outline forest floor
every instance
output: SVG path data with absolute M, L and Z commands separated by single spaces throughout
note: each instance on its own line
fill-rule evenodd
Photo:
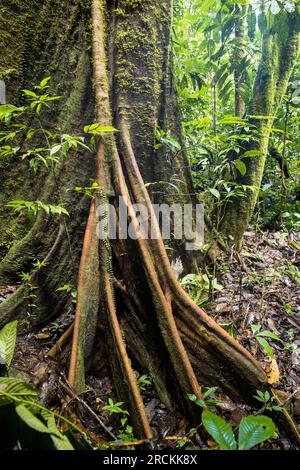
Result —
M 212 294 L 212 298 L 205 310 L 260 361 L 268 374 L 270 383 L 274 386 L 291 393 L 297 393 L 300 387 L 300 233 L 287 234 L 282 232 L 261 233 L 247 232 L 245 236 L 243 248 L 239 255 L 225 256 L 218 261 L 215 272 L 220 288 Z M 71 396 L 63 385 L 66 381 L 64 374 L 67 365 L 65 359 L 53 360 L 46 355 L 49 349 L 57 340 L 72 320 L 72 309 L 53 323 L 39 331 L 32 332 L 19 337 L 13 366 L 16 374 L 20 374 L 41 389 L 41 402 L 73 420 L 86 431 L 92 442 L 97 442 L 106 447 L 119 445 L 108 443 L 114 440 L 104 428 L 103 423 L 114 436 L 122 434 L 122 439 L 131 442 L 135 440 L 121 424 L 122 413 L 110 414 L 102 408 L 110 398 L 116 401 L 106 369 L 99 371 L 98 377 L 92 376 L 88 378 L 88 390 L 81 398 L 85 404 L 78 409 L 78 397 Z M 140 382 L 143 397 L 148 417 L 155 434 L 155 448 L 176 448 L 181 447 L 214 448 L 215 445 L 200 425 L 190 440 L 186 424 L 176 409 L 170 412 L 159 401 L 147 376 L 146 383 Z M 217 391 L 214 395 L 221 401 L 220 412 L 233 427 L 237 427 L 241 418 L 258 411 L 242 405 L 234 403 Z M 277 438 L 262 445 L 263 449 L 288 449 L 295 448 L 283 431 Z M 259 344 L 257 337 L 263 332 L 261 338 L 265 339 L 273 350 L 272 359 L 265 349 Z M 15 288 L 0 288 L 0 302 L 9 296 Z M 270 333 L 277 336 L 280 340 L 268 337 Z

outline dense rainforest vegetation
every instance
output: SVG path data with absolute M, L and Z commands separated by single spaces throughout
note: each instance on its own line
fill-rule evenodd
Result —
M 129 449 L 234 450 L 263 449 L 283 450 L 300 449 L 300 379 L 300 254 L 300 115 L 300 1 L 289 0 L 0 0 L 0 423 L 0 448 L 12 450 L 34 449 L 81 450 Z

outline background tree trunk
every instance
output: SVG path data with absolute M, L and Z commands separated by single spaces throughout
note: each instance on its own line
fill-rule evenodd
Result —
M 233 59 L 235 64 L 234 75 L 234 81 L 235 103 L 235 115 L 243 119 L 245 111 L 245 104 L 241 94 L 241 88 L 243 75 L 243 71 L 241 69 L 241 63 L 244 57 L 244 52 L 245 46 L 244 42 L 245 32 L 245 16 L 247 11 L 247 7 L 242 7 L 236 4 L 234 10 L 234 14 L 236 15 L 235 24 L 235 44 L 234 55 Z
M 227 211 L 221 226 L 221 231 L 227 239 L 229 244 L 240 246 L 243 235 L 249 224 L 256 204 L 263 175 L 271 131 L 277 110 L 287 89 L 290 78 L 299 53 L 300 41 L 299 27 L 300 23 L 299 11 L 292 14 L 282 12 L 275 16 L 273 26 L 264 33 L 262 55 L 253 90 L 253 94 L 248 111 L 250 124 L 258 130 L 258 139 L 254 140 L 246 147 L 244 151 L 255 150 L 259 152 L 255 155 L 244 159 L 247 169 L 245 176 L 238 174 L 236 182 L 240 184 L 253 186 L 252 190 L 248 189 L 246 197 L 237 199 L 227 206 Z

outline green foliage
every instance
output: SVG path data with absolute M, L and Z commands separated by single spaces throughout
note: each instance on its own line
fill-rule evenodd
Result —
M 139 389 L 141 392 L 145 390 L 146 389 L 148 385 L 152 385 L 153 383 L 153 381 L 151 375 L 147 374 L 144 374 L 139 377 L 137 382 Z
M 98 123 L 95 123 L 84 127 L 84 132 L 89 134 L 96 135 L 102 135 L 102 134 L 118 132 L 119 131 L 115 128 L 111 126 L 102 126 Z
M 265 441 L 275 436 L 275 426 L 272 420 L 265 416 L 247 416 L 240 421 L 238 432 L 238 445 L 236 440 L 235 433 L 230 424 L 224 419 L 215 413 L 215 405 L 221 402 L 216 399 L 210 397 L 217 391 L 218 387 L 210 387 L 204 391 L 202 398 L 198 399 L 193 393 L 188 395 L 190 400 L 203 409 L 201 420 L 202 424 L 206 430 L 222 450 L 248 450 Z M 273 402 L 276 398 L 270 396 L 269 392 L 262 392 L 258 391 L 256 398 L 264 404 L 264 409 L 271 411 L 282 411 L 281 407 L 276 406 Z
M 209 387 L 211 388 L 204 389 L 201 399 L 197 399 L 197 397 L 193 394 L 188 394 L 189 399 L 193 402 L 198 406 L 204 409 L 206 409 L 210 411 L 215 411 L 215 405 L 219 404 L 221 402 L 218 399 L 211 397 L 218 389 L 218 387 Z
M 238 445 L 239 450 L 248 450 L 270 438 L 274 436 L 275 432 L 275 426 L 272 420 L 265 416 L 249 416 L 242 419 L 239 426 Z
M 50 94 L 51 77 L 46 77 L 32 90 L 24 89 L 23 93 L 26 105 L 19 107 L 9 104 L 0 106 L 0 119 L 2 123 L 0 129 L 0 157 L 19 159 L 27 162 L 34 175 L 43 170 L 54 172 L 63 159 L 67 157 L 72 149 L 78 151 L 79 147 L 90 152 L 90 148 L 85 142 L 85 137 L 80 135 L 56 134 L 47 126 L 43 126 L 43 120 L 52 109 L 51 105 L 63 97 Z M 27 213 L 30 218 L 36 217 L 39 211 L 44 211 L 47 215 L 58 216 L 68 216 L 69 214 L 62 204 L 54 204 L 43 201 L 30 201 L 18 199 L 9 202 L 7 206 L 17 213 Z M 84 132 L 94 135 L 117 131 L 114 128 L 93 124 L 85 127 Z M 93 192 L 96 188 L 92 186 L 88 191 Z
M 7 104 L 3 105 L 0 105 L 0 120 L 6 120 L 12 115 L 23 111 L 23 108 L 19 108 L 13 105 Z
M 65 418 L 47 409 L 38 403 L 39 397 L 39 393 L 34 387 L 23 380 L 18 378 L 6 376 L 7 377 L 0 377 L 0 407 L 14 405 L 15 413 L 27 427 L 39 433 L 45 434 L 49 435 L 54 445 L 57 450 L 75 450 L 67 436 L 58 429 L 55 418 L 62 420 L 82 435 L 87 443 L 86 435 L 74 424 Z M 7 324 L 0 332 L 0 354 L 1 362 L 3 361 L 8 369 L 10 365 L 13 357 L 16 342 L 17 326 L 17 321 Z
M 63 331 L 64 329 L 64 325 L 61 324 L 56 322 L 52 322 L 49 326 L 49 330 L 52 334 L 55 337 L 59 336 Z
M 38 416 L 31 410 L 34 409 L 34 405 L 29 408 L 24 405 L 25 404 L 21 404 L 16 406 L 15 410 L 17 414 L 26 425 L 30 428 L 40 433 L 49 434 L 57 450 L 74 450 L 74 448 L 66 435 L 62 434 L 59 430 L 56 424 L 55 419 L 52 413 L 43 408 L 38 418 Z
M 204 1 L 198 0 L 175 0 L 174 40 L 175 74 L 182 116 L 185 144 L 196 190 L 206 205 L 206 211 L 217 232 L 229 205 L 246 196 L 251 191 L 257 191 L 259 188 L 236 183 L 242 176 L 246 182 L 249 158 L 254 160 L 263 155 L 256 147 L 261 137 L 256 127 L 249 123 L 252 118 L 257 122 L 266 120 L 269 116 L 235 116 L 235 77 L 238 77 L 240 94 L 247 110 L 252 98 L 257 69 L 261 55 L 264 33 L 274 26 L 274 15 L 284 10 L 289 14 L 294 11 L 295 1 L 271 0 L 241 0 L 240 2 L 211 0 Z M 269 156 L 260 197 L 259 209 L 253 221 L 269 226 L 282 227 L 289 231 L 300 229 L 299 152 L 300 147 L 299 130 L 299 85 L 300 71 L 298 62 L 292 77 L 290 87 L 278 112 L 271 134 L 271 142 L 285 158 L 291 176 L 283 182 L 279 165 Z M 288 35 L 287 16 L 282 15 L 280 35 Z M 236 37 L 236 24 L 241 25 L 241 37 Z M 263 3 L 265 12 L 260 11 Z
M 75 287 L 71 284 L 66 284 L 56 289 L 58 293 L 59 292 L 69 292 L 71 295 L 73 304 L 74 303 L 76 303 L 77 297 L 77 291 Z
M 214 414 L 207 410 L 202 411 L 202 423 L 207 431 L 213 438 L 217 443 L 223 450 L 236 450 L 236 442 L 232 428 L 223 418 Z
M 284 408 L 277 404 L 278 400 L 277 399 L 274 395 L 272 395 L 267 391 L 263 392 L 261 391 L 257 391 L 257 395 L 255 397 L 259 402 L 263 403 L 263 407 L 265 410 L 282 412 Z
M 115 414 L 121 417 L 120 421 L 121 429 L 118 435 L 117 434 L 118 439 L 109 443 L 113 446 L 115 444 L 119 444 L 131 442 L 135 439 L 133 434 L 133 430 L 132 426 L 128 422 L 128 417 L 129 413 L 124 409 L 122 408 L 123 402 L 114 402 L 110 397 L 108 400 L 108 404 L 103 407 L 103 411 L 104 410 L 108 411 L 111 416 Z M 145 380 L 147 379 L 142 379 Z
M 128 414 L 128 412 L 122 408 L 122 404 L 123 406 L 124 402 L 117 402 L 115 403 L 110 397 L 108 400 L 108 404 L 103 407 L 103 411 L 104 410 L 108 411 L 110 415 L 113 414 L 129 415 Z
M 17 213 L 27 213 L 30 218 L 37 215 L 40 210 L 44 211 L 48 215 L 57 215 L 59 216 L 64 215 L 68 216 L 69 214 L 67 210 L 63 206 L 42 203 L 41 201 L 32 201 L 16 200 L 12 200 L 6 205 L 10 208 Z
M 270 148 L 273 152 L 269 151 L 264 178 L 260 194 L 260 203 L 258 209 L 258 222 L 262 221 L 268 228 L 282 228 L 289 232 L 299 229 L 300 225 L 299 170 L 299 151 L 300 147 L 299 132 L 299 108 L 300 104 L 298 99 L 299 91 L 299 82 L 300 74 L 299 63 L 297 63 L 285 97 L 282 105 L 279 109 L 274 126 L 272 130 L 270 142 Z
M 30 108 L 31 108 L 39 115 L 41 111 L 44 106 L 49 107 L 48 103 L 52 101 L 54 101 L 58 100 L 62 98 L 61 96 L 50 96 L 47 94 L 39 95 L 32 91 L 25 89 L 24 88 L 23 92 L 28 99 L 30 103 Z
M 117 436 L 118 439 L 115 441 L 111 442 L 112 446 L 114 444 L 118 444 L 131 442 L 135 440 L 135 438 L 133 434 L 133 430 L 132 426 L 127 423 L 127 418 L 122 418 L 121 421 L 122 429 Z
M 39 394 L 31 385 L 20 379 L 12 377 L 0 377 L 0 405 L 2 406 L 7 405 L 13 403 L 21 403 L 25 401 L 29 403 L 34 402 L 38 399 Z
M 39 419 L 27 408 L 22 404 L 21 404 L 17 406 L 16 407 L 16 412 L 23 421 L 31 428 L 37 431 L 38 432 L 45 433 L 49 433 L 49 431 L 46 425 Z
M 37 269 L 38 270 L 42 269 L 43 267 L 47 266 L 48 263 L 44 261 L 36 260 L 33 263 L 33 268 Z
M 212 276 L 208 273 L 202 275 L 190 274 L 186 275 L 181 281 L 182 286 L 189 294 L 194 301 L 200 306 L 205 304 L 209 300 L 211 292 L 217 291 L 221 291 L 223 288 L 218 282 L 216 278 Z
M 67 134 L 62 134 L 61 137 L 61 143 L 53 145 L 50 150 L 50 156 L 52 157 L 60 152 L 64 155 L 67 155 L 70 149 L 74 148 L 75 150 L 79 147 L 83 147 L 85 149 L 89 150 L 88 146 L 84 144 L 85 139 L 81 136 L 71 136 Z M 59 161 L 56 159 L 54 159 L 55 162 Z
M 295 310 L 294 307 L 293 307 L 288 303 L 284 303 L 283 306 L 283 308 L 286 314 L 289 315 L 293 315 L 295 314 Z
M 84 193 L 87 197 L 92 198 L 96 192 L 100 193 L 102 190 L 100 186 L 93 180 L 91 180 L 91 185 L 87 187 L 76 187 L 72 189 L 75 191 Z
M 291 13 L 295 11 L 296 4 L 295 0 L 265 0 L 263 4 L 264 4 L 265 11 L 270 11 L 271 14 L 276 15 L 281 11 L 286 11 L 287 13 Z M 249 2 L 255 9 L 259 9 L 261 5 L 261 1 L 259 0 L 249 0 Z
M 157 143 L 155 145 L 155 149 L 159 149 L 165 146 L 170 149 L 173 150 L 177 151 L 181 150 L 181 146 L 177 140 L 176 139 L 176 138 L 171 135 L 170 131 L 165 131 L 162 129 L 156 128 L 156 139 Z

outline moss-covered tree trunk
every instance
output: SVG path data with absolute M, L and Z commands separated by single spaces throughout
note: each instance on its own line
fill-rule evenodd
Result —
M 48 127 L 63 132 L 80 133 L 84 124 L 98 122 L 102 125 L 115 125 L 119 133 L 100 136 L 96 155 L 78 152 L 60 163 L 54 177 L 44 173 L 34 176 L 26 166 L 15 158 L 0 164 L 3 186 L 1 197 L 1 242 L 0 281 L 7 284 L 17 283 L 20 270 L 30 270 L 34 258 L 47 259 L 47 265 L 31 274 L 30 281 L 23 283 L 13 295 L 0 305 L 0 325 L 14 318 L 31 320 L 34 328 L 72 307 L 71 298 L 56 289 L 67 283 L 77 283 L 77 301 L 74 322 L 68 331 L 73 331 L 69 377 L 70 384 L 79 392 L 84 391 L 86 374 L 91 368 L 100 340 L 106 352 L 96 361 L 106 361 L 110 367 L 116 391 L 127 404 L 137 435 L 151 438 L 152 432 L 147 419 L 133 369 L 152 374 L 158 395 L 168 408 L 175 399 L 183 411 L 193 420 L 197 415 L 197 411 L 187 397 L 188 392 L 201 396 L 200 383 L 218 385 L 233 398 L 252 403 L 255 390 L 267 388 L 266 374 L 254 358 L 195 304 L 177 282 L 155 219 L 152 223 L 155 238 L 147 240 L 139 237 L 140 228 L 132 203 L 142 203 L 152 215 L 151 197 L 144 182 L 169 181 L 173 174 L 182 181 L 180 202 L 192 201 L 193 191 L 183 150 L 166 157 L 166 149 L 154 150 L 156 125 L 170 131 L 182 144 L 177 104 L 173 86 L 170 49 L 172 0 L 121 0 L 107 3 L 103 0 L 62 2 L 48 0 L 44 2 L 1 2 L 2 19 L 10 22 L 10 30 L 0 31 L 0 43 L 5 44 L 3 64 L 17 69 L 15 78 L 9 83 L 11 99 L 18 99 L 20 87 L 30 87 L 34 81 L 47 75 L 52 75 L 52 87 L 56 94 L 63 95 L 64 100 L 49 118 Z M 136 240 L 100 240 L 95 236 L 97 205 L 112 202 L 118 211 L 118 196 L 124 196 Z M 39 215 L 36 220 L 28 222 L 23 216 L 13 218 L 4 204 L 17 196 L 24 199 L 64 203 L 71 215 L 64 222 Z M 100 188 L 91 199 L 68 189 L 78 186 L 88 186 L 89 178 L 94 178 Z M 174 201 L 175 195 L 169 189 L 162 195 L 165 202 Z M 36 296 L 34 312 L 30 311 L 32 287 Z
M 282 12 L 275 16 L 273 26 L 264 34 L 263 41 L 262 55 L 253 90 L 253 95 L 248 109 L 249 121 L 258 132 L 258 139 L 256 135 L 244 151 L 254 150 L 255 156 L 243 159 L 247 169 L 245 176 L 238 174 L 236 183 L 253 187 L 248 190 L 245 198 L 238 198 L 228 205 L 226 213 L 221 226 L 221 231 L 227 239 L 230 245 L 240 245 L 244 232 L 248 226 L 256 204 L 263 175 L 268 148 L 270 135 L 276 113 L 285 93 L 299 53 L 300 41 L 300 16 L 298 11 L 292 14 Z

